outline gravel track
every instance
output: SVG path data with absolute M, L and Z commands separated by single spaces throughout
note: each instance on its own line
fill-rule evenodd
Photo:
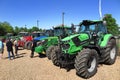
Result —
M 20 58 L 17 58 L 13 60 L 8 60 L 7 56 L 7 52 L 5 47 L 4 56 L 3 54 L 3 59 L 0 60 L 0 80 L 120 80 L 120 57 L 117 57 L 117 59 L 115 63 L 115 64 L 108 66 L 110 65 L 100 65 L 98 66 L 98 70 L 96 74 L 92 78 L 88 79 L 84 79 L 80 77 L 77 76 L 76 73 L 75 69 L 71 69 L 68 73 L 65 69 L 62 68 L 61 70 L 60 68 L 53 65 L 52 62 L 45 57 L 41 58 L 38 57 L 38 54 L 35 54 L 35 57 L 33 58 L 28 57 L 30 56 L 30 51 L 28 50 L 19 50 L 18 52 L 20 56 Z

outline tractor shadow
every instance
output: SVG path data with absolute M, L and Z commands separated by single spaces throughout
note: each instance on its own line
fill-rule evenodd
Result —
M 16 58 L 21 58 L 25 56 L 25 54 L 28 54 L 26 53 L 20 53 L 20 55 L 19 53 L 17 57 L 16 55 Z
M 68 72 L 72 70 L 73 69 L 75 69 L 74 64 L 72 64 L 64 67 L 60 67 L 60 69 L 64 69 Z
M 38 57 L 41 58 L 45 58 L 47 56 L 43 54 L 39 54 L 33 57 L 34 58 Z

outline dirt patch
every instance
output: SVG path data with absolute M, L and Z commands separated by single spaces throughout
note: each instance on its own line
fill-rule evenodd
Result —
M 62 68 L 61 70 L 60 68 L 53 65 L 52 62 L 45 57 L 41 58 L 38 57 L 38 54 L 35 54 L 35 57 L 31 59 L 29 56 L 30 56 L 30 51 L 28 50 L 20 50 L 18 51 L 20 56 L 22 57 L 18 58 L 17 58 L 13 60 L 8 60 L 7 55 L 6 48 L 3 56 L 4 58 L 0 60 L 0 80 L 85 80 L 85 79 L 82 78 L 77 76 L 76 73 L 75 69 L 73 69 L 68 72 L 64 69 Z M 110 65 L 99 65 L 97 73 L 91 78 L 86 80 L 89 80 L 120 80 L 120 57 L 117 57 L 117 59 L 115 63 L 116 64 Z

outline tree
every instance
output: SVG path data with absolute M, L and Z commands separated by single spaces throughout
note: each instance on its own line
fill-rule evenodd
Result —
M 20 32 L 20 28 L 17 26 L 15 26 L 14 31 L 15 36 L 16 35 Z
M 35 31 L 39 31 L 39 28 L 34 26 L 32 28 L 32 32 Z
M 5 20 L 4 22 L 0 22 L 0 27 L 1 33 L 0 31 L 1 35 L 5 35 L 7 33 L 14 33 L 13 27 L 7 22 Z
M 10 23 L 6 22 L 5 20 L 2 24 L 2 25 L 5 29 L 7 33 L 13 33 L 13 30 L 14 32 L 12 25 L 11 27 Z
M 27 32 L 29 30 L 25 27 L 21 27 L 20 29 L 20 33 L 22 31 Z
M 108 32 L 114 35 L 118 35 L 119 33 L 119 29 L 117 28 L 119 28 L 117 23 L 116 22 L 115 18 L 113 18 L 111 14 L 105 14 L 105 17 L 102 19 L 105 20 L 107 24 L 106 23 L 108 31 Z
M 1 32 L 0 30 L 0 36 L 2 36 L 6 34 L 6 31 L 4 27 L 3 28 L 1 21 L 0 24 L 0 28 Z

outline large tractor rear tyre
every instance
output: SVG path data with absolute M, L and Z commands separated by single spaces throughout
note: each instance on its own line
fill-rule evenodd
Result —
M 55 46 L 50 46 L 46 51 L 46 55 L 50 61 L 51 58 L 51 53 L 54 47 Z
M 60 53 L 60 48 L 58 46 L 54 46 L 54 48 L 51 53 L 51 59 L 54 65 L 59 66 L 58 57 L 59 51 Z
M 31 50 L 32 46 L 32 42 L 31 40 L 28 44 L 27 49 L 30 50 Z
M 116 40 L 114 39 L 110 39 L 108 43 L 107 42 L 107 47 L 106 48 L 102 54 L 102 58 L 104 59 L 103 62 L 105 64 L 110 65 L 114 64 L 117 56 L 117 51 Z
M 28 49 L 28 45 L 29 41 L 27 42 L 25 42 L 24 47 L 24 49 Z
M 76 73 L 77 75 L 86 79 L 91 77 L 91 76 L 95 75 L 97 71 L 98 59 L 98 54 L 96 50 L 92 49 L 83 49 L 81 52 L 80 51 L 76 57 L 75 62 L 75 66 L 74 64 L 76 71 Z

